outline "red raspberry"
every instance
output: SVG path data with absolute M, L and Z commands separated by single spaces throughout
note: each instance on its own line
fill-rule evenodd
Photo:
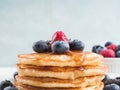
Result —
M 104 49 L 106 50 L 102 50 L 100 53 L 101 55 L 105 57 L 109 57 L 114 58 L 115 56 L 115 52 L 111 49 Z
M 109 44 L 111 45 L 107 46 L 107 49 L 113 49 L 111 50 L 116 51 L 117 45 L 113 44 Z
M 66 35 L 61 31 L 57 31 L 57 33 L 56 31 L 52 37 L 52 39 L 51 44 L 56 41 L 64 41 L 68 43 L 68 39 Z

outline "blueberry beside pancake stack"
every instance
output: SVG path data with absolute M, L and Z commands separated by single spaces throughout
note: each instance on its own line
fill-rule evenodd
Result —
M 35 43 L 33 47 L 34 51 L 38 52 L 37 53 L 23 54 L 18 55 L 18 65 L 17 63 L 18 75 L 16 76 L 16 80 L 15 84 L 18 89 L 19 90 L 102 90 L 104 85 L 103 85 L 102 81 L 107 70 L 106 65 L 105 67 L 103 57 L 97 54 L 90 52 L 83 51 L 84 47 L 84 44 L 80 41 L 77 40 L 71 41 L 70 42 L 62 31 L 57 31 L 53 36 L 51 41 L 47 42 L 43 41 L 42 40 Z

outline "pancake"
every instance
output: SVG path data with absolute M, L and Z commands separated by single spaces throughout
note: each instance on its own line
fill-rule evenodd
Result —
M 29 64 L 39 66 L 57 66 L 61 67 L 68 66 L 74 67 L 78 66 L 91 65 L 98 65 L 103 63 L 103 58 L 102 56 L 95 53 L 90 52 L 86 52 L 74 51 L 75 52 L 71 51 L 65 54 L 61 54 L 45 53 L 36 53 L 26 54 L 22 54 L 18 55 L 18 63 L 21 64 Z
M 104 85 L 103 84 L 102 82 L 98 83 L 96 85 L 84 87 L 85 88 L 46 88 L 36 87 L 28 85 L 23 84 L 15 83 L 15 85 L 18 89 L 19 90 L 103 90 Z
M 104 79 L 104 75 L 100 76 L 92 76 L 86 77 L 78 78 L 74 80 L 66 80 L 68 79 L 65 80 L 53 78 L 41 78 L 43 77 L 38 78 L 32 77 L 20 76 L 16 76 L 16 81 L 21 84 L 24 84 L 37 87 L 42 87 L 51 88 L 49 87 L 53 88 L 51 87 L 67 88 L 67 87 L 71 88 L 74 87 L 72 88 L 77 87 L 84 87 L 92 85 L 95 85 L 100 82 Z
M 17 64 L 17 68 L 19 73 L 19 75 L 24 76 L 39 77 L 49 77 L 61 79 L 71 79 L 73 80 L 80 77 L 90 76 L 103 75 L 107 72 L 107 67 L 105 65 L 93 66 L 89 66 L 73 67 L 63 67 L 47 66 L 39 66 L 29 65 L 21 64 Z

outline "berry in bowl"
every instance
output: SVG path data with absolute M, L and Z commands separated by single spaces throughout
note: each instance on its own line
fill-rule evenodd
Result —
M 119 66 L 120 68 L 120 45 L 116 45 L 116 44 L 109 41 L 104 44 L 106 45 L 94 45 L 92 48 L 92 52 L 102 55 L 104 58 L 106 66 L 107 64 L 108 69 L 108 73 L 120 73 Z

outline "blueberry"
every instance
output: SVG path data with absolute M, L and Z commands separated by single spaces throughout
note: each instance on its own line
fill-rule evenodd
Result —
M 119 51 L 120 49 L 120 45 L 117 45 L 116 51 Z
M 15 81 L 17 79 L 15 78 L 18 74 L 17 70 L 16 73 L 15 71 L 13 75 Z
M 112 42 L 111 41 L 107 41 L 104 46 L 106 47 L 112 44 Z
M 114 83 L 120 86 L 120 80 L 118 79 L 109 79 L 105 81 L 104 84 L 106 85 Z
M 49 46 L 51 42 L 51 40 L 47 40 L 46 42 L 48 45 Z
M 51 40 L 47 40 L 46 42 L 48 46 L 48 52 L 52 52 L 51 51 L 50 43 L 51 45 Z
M 111 84 L 117 81 L 115 80 L 117 79 L 109 79 L 105 81 L 104 82 L 105 85 Z
M 109 75 L 105 74 L 105 78 L 101 81 L 104 82 L 110 79 Z
M 71 43 L 72 41 L 72 39 L 68 39 L 68 42 Z
M 5 80 L 5 81 L 0 82 L 0 90 L 4 90 L 4 88 L 9 86 L 13 86 L 13 85 L 9 80 Z
M 83 42 L 76 39 L 76 40 L 71 41 L 69 42 L 70 48 L 70 50 L 79 50 L 83 51 L 85 47 L 85 44 Z
M 116 57 L 120 57 L 120 50 L 118 51 L 116 51 Z
M 44 52 L 48 52 L 49 48 L 48 43 L 42 40 L 35 42 L 32 48 L 33 48 L 34 51 L 40 53 Z
M 120 86 L 120 79 L 114 79 L 117 81 L 114 83 Z
M 120 77 L 116 77 L 116 79 L 120 79 Z
M 60 54 L 65 53 L 69 51 L 69 44 L 64 41 L 57 41 L 53 43 L 51 47 L 52 51 L 55 53 Z
M 19 90 L 15 87 L 13 86 L 9 86 L 5 88 L 3 89 L 5 90 Z
M 106 85 L 103 90 L 120 90 L 120 87 L 116 84 L 113 83 L 113 84 Z
M 105 49 L 104 48 L 103 46 L 98 45 L 94 45 L 92 48 L 92 52 L 97 53 L 99 54 L 101 50 Z

